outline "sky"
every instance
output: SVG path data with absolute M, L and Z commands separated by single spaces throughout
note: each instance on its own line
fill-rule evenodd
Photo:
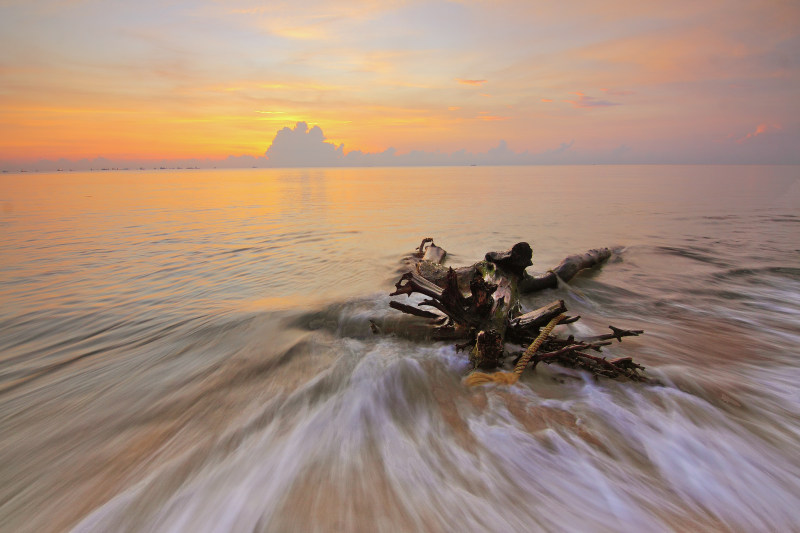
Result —
M 537 1 L 525 0 L 384 1 L 116 0 L 0 0 L 0 168 L 30 165 L 42 162 L 191 162 L 291 166 L 341 164 L 596 163 L 800 163 L 800 3 L 796 0 L 671 0 Z

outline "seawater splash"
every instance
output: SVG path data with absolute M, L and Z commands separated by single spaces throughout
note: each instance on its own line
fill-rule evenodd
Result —
M 193 470 L 179 487 L 165 495 L 160 489 L 163 473 L 111 501 L 76 527 L 75 531 L 125 531 L 129 519 L 131 531 L 354 530 L 502 531 L 522 529 L 620 531 L 720 528 L 789 531 L 795 526 L 797 464 L 785 462 L 784 451 L 748 431 L 721 410 L 701 398 L 672 387 L 651 387 L 569 379 L 553 398 L 536 390 L 553 391 L 552 373 L 528 378 L 516 387 L 488 387 L 475 391 L 460 386 L 458 368 L 464 365 L 450 347 L 428 348 L 399 340 L 360 341 L 336 340 L 341 355 L 332 367 L 280 401 L 270 402 L 244 426 L 249 428 L 234 447 L 224 438 L 202 460 L 181 458 L 173 468 Z
M 0 177 L 15 209 L 0 216 L 0 461 L 0 529 L 17 532 L 90 531 L 794 531 L 800 521 L 800 396 L 798 226 L 800 215 L 782 192 L 796 181 L 794 168 L 651 167 L 367 169 L 32 175 L 23 180 Z M 433 342 L 387 307 L 401 256 L 432 230 L 455 264 L 466 264 L 523 239 L 533 243 L 535 270 L 546 270 L 566 255 L 597 246 L 625 245 L 603 268 L 580 276 L 564 287 L 522 301 L 530 309 L 561 297 L 582 321 L 562 328 L 578 337 L 606 333 L 608 324 L 646 330 L 644 335 L 606 348 L 608 356 L 634 356 L 663 386 L 611 382 L 541 364 L 513 387 L 463 387 L 466 356 L 447 343 Z M 475 197 L 494 215 L 475 232 Z M 559 182 L 545 198 L 529 195 L 538 185 Z M 387 326 L 381 336 L 371 334 L 369 319 Z

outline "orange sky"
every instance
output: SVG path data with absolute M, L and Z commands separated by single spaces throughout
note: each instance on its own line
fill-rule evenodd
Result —
M 278 130 L 301 121 L 320 126 L 328 140 L 349 150 L 376 152 L 393 146 L 398 151 L 485 152 L 504 139 L 513 151 L 541 153 L 571 142 L 570 150 L 603 158 L 604 154 L 625 152 L 638 161 L 694 161 L 701 153 L 720 158 L 745 155 L 755 162 L 796 162 L 800 138 L 800 4 L 794 1 L 696 1 L 644 2 L 627 0 L 554 2 L 458 0 L 449 2 L 371 1 L 200 1 L 0 0 L 0 161 L 13 162 L 63 158 L 161 159 L 264 154 Z

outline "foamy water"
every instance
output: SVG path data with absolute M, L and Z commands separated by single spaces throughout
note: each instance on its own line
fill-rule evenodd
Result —
M 0 531 L 799 531 L 800 513 L 800 186 L 796 167 L 668 167 L 662 166 L 276 170 L 31 174 L 0 176 L 0 526 Z M 616 252 L 606 266 L 523 302 L 529 309 L 561 297 L 581 322 L 560 328 L 560 334 L 599 335 L 610 324 L 647 331 L 606 349 L 607 356 L 634 356 L 663 386 L 617 383 L 541 364 L 514 387 L 465 388 L 461 382 L 467 359 L 449 343 L 427 341 L 387 303 L 406 253 L 428 235 L 450 251 L 450 264 L 467 264 L 523 239 L 534 245 L 534 271 L 544 271 L 567 255 L 602 245 Z M 374 336 L 368 327 L 371 319 L 400 334 Z

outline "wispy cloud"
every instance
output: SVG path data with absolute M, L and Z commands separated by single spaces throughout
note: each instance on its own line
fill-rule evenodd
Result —
M 736 142 L 740 144 L 764 134 L 771 131 L 780 130 L 782 125 L 778 124 L 771 124 L 761 123 L 752 131 L 737 139 L 736 138 Z
M 509 120 L 511 117 L 507 116 L 503 116 L 486 114 L 481 114 L 478 118 L 483 121 L 489 122 L 493 122 Z
M 564 102 L 572 104 L 576 108 L 607 107 L 621 105 L 620 103 L 603 100 L 588 96 L 581 92 L 574 92 L 573 94 L 577 96 L 577 99 L 569 100 L 564 100 Z
M 468 79 L 456 78 L 456 81 L 461 84 L 480 86 L 488 81 L 485 79 Z
M 795 161 L 800 135 L 800 118 L 795 112 L 800 71 L 796 68 L 800 39 L 800 2 L 741 0 L 721 8 L 719 1 L 674 0 L 649 2 L 577 0 L 572 4 L 502 0 L 501 4 L 469 0 L 424 3 L 417 0 L 269 0 L 197 0 L 166 10 L 154 0 L 130 3 L 89 0 L 0 0 L 0 48 L 15 51 L 0 61 L 0 159 L 127 154 L 216 157 L 228 154 L 264 154 L 263 133 L 308 120 L 321 125 L 336 143 L 377 153 L 392 145 L 400 151 L 478 150 L 500 137 L 523 150 L 539 153 L 555 139 L 574 139 L 581 150 L 607 151 L 622 145 L 656 160 L 659 153 L 685 161 L 751 157 L 755 161 Z
M 601 88 L 600 90 L 604 92 L 609 95 L 618 96 L 626 96 L 631 95 L 636 93 L 630 90 L 615 89 Z

